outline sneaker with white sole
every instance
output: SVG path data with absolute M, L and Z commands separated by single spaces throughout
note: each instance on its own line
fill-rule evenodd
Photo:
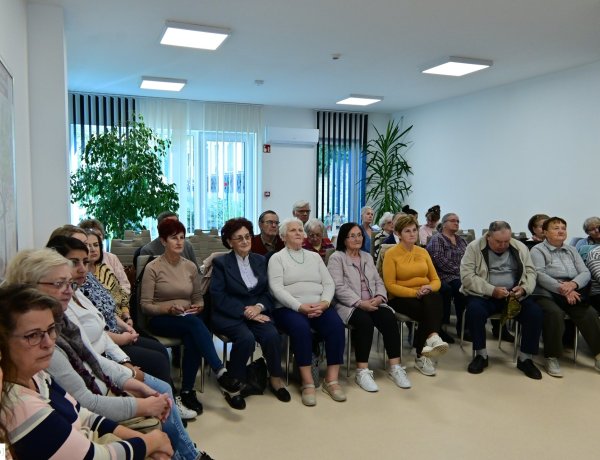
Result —
M 415 368 L 423 374 L 428 376 L 432 376 L 436 375 L 436 370 L 431 360 L 426 356 L 423 356 L 415 358 Z
M 447 352 L 449 348 L 448 343 L 444 342 L 439 335 L 435 334 L 426 340 L 425 346 L 423 348 L 421 352 L 422 355 L 428 357 L 433 357 L 441 355 Z
M 411 388 L 411 383 L 404 368 L 400 365 L 393 365 L 388 373 L 388 377 L 399 387 L 405 389 Z
M 175 403 L 180 415 L 181 419 L 184 420 L 189 420 L 197 417 L 198 416 L 197 412 L 184 406 L 180 396 L 175 397 Z
M 545 369 L 548 374 L 554 377 L 559 377 L 557 378 L 563 377 L 563 375 L 557 358 L 551 357 L 545 359 Z
M 373 376 L 373 372 L 367 368 L 362 369 L 357 369 L 355 376 L 355 382 L 364 390 L 368 392 L 375 392 L 379 391 L 379 388 L 374 380 Z

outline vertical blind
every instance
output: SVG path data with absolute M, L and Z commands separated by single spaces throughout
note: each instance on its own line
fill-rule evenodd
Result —
M 317 191 L 316 217 L 322 220 L 329 226 L 333 219 L 337 219 L 341 223 L 352 220 L 357 221 L 360 211 L 365 199 L 365 188 L 364 179 L 366 171 L 366 160 L 362 153 L 366 150 L 368 123 L 368 115 L 357 113 L 317 111 L 317 127 L 319 131 L 319 143 L 317 147 Z

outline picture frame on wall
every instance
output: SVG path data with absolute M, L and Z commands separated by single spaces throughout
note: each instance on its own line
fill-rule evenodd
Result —
M 17 253 L 17 217 L 16 194 L 15 163 L 14 130 L 14 107 L 13 78 L 0 56 L 0 280 L 4 279 L 7 263 Z

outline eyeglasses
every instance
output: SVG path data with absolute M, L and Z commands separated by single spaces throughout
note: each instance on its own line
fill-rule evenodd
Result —
M 349 234 L 347 237 L 347 239 L 362 239 L 363 237 L 364 236 L 360 233 L 356 234 Z
M 47 285 L 52 286 L 59 290 L 66 289 L 64 288 L 70 287 L 74 292 L 78 287 L 78 283 L 74 281 L 59 281 L 55 282 L 38 282 L 37 284 L 43 285 Z
M 311 239 L 318 238 L 322 238 L 323 236 L 323 234 L 321 233 L 309 233 L 307 234 L 308 238 L 313 238 Z
M 264 223 L 271 226 L 277 226 L 281 223 L 278 221 L 271 220 L 267 220 L 262 222 Z
M 600 231 L 600 227 L 592 227 L 594 228 L 589 228 L 587 229 L 587 233 L 596 232 Z
M 247 235 L 243 235 L 233 238 L 229 238 L 233 241 L 238 242 L 246 241 L 250 241 L 252 238 L 250 234 L 245 234 Z
M 51 326 L 46 330 L 41 330 L 30 333 L 22 336 L 16 335 L 12 336 L 15 337 L 25 339 L 30 346 L 35 346 L 40 344 L 46 334 L 49 339 L 54 341 L 59 333 L 59 326 L 55 324 L 56 325 Z
M 299 214 L 304 214 L 302 215 L 307 214 L 305 215 L 310 214 L 311 210 L 303 210 L 300 209 L 296 210 L 296 213 Z

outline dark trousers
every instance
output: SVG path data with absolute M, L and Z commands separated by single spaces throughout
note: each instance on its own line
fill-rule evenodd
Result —
M 473 350 L 480 350 L 486 348 L 486 338 L 485 325 L 489 316 L 493 314 L 501 312 L 506 304 L 506 300 L 502 299 L 486 298 L 474 296 L 467 296 L 466 320 L 466 324 L 473 341 Z M 521 312 L 514 318 L 522 324 L 522 330 L 521 351 L 530 354 L 537 354 L 539 350 L 539 343 L 542 327 L 542 320 L 543 316 L 541 308 L 530 296 L 520 301 L 521 305 Z
M 441 323 L 443 312 L 443 302 L 441 296 L 438 292 L 433 292 L 420 298 L 409 298 L 405 297 L 392 299 L 389 303 L 397 312 L 407 315 L 419 323 L 414 338 L 414 345 L 416 350 L 417 356 L 420 356 L 423 347 L 428 336 L 433 333 L 438 333 L 441 327 Z
M 459 290 L 461 286 L 461 282 L 460 279 L 455 279 L 449 282 L 442 282 L 441 287 L 439 292 L 443 300 L 443 311 L 442 324 L 450 324 L 451 309 L 452 305 L 452 301 L 453 299 L 456 313 L 456 327 L 457 333 L 460 337 L 462 324 L 462 319 L 466 304 L 466 298 Z
M 131 358 L 132 364 L 139 366 L 141 370 L 159 379 L 172 385 L 171 373 L 171 369 L 168 352 L 164 346 L 156 340 L 146 337 L 140 336 L 137 341 L 133 344 L 121 346 L 121 349 Z
M 275 309 L 273 314 L 277 327 L 287 334 L 290 338 L 297 365 L 301 367 L 311 365 L 312 357 L 312 328 L 325 342 L 327 365 L 335 365 L 342 364 L 345 344 L 345 336 L 343 323 L 336 312 L 331 308 L 326 309 L 321 316 L 314 318 L 309 318 L 305 315 L 288 308 L 283 307 Z
M 577 327 L 588 344 L 594 356 L 600 354 L 600 320 L 598 316 L 598 312 L 593 308 L 585 303 L 578 303 L 570 306 L 566 300 L 537 296 L 535 299 L 542 309 L 544 317 L 543 321 L 544 353 L 545 357 L 553 357 L 558 358 L 562 356 L 563 352 L 563 344 L 562 340 L 565 329 L 565 314 L 569 315 L 572 321 Z
M 394 313 L 388 308 L 380 306 L 377 310 L 369 312 L 356 308 L 352 313 L 347 323 L 353 327 L 352 335 L 355 351 L 356 362 L 365 363 L 368 361 L 373 339 L 373 335 L 375 326 L 383 336 L 384 345 L 389 358 L 391 359 L 400 357 L 400 336 L 397 322 Z
M 221 369 L 223 365 L 216 352 L 212 339 L 212 335 L 201 318 L 195 315 L 179 316 L 161 315 L 150 318 L 149 323 L 150 331 L 156 334 L 167 337 L 180 338 L 184 345 L 182 365 L 182 391 L 188 391 L 193 389 L 197 373 L 201 363 L 201 359 L 204 358 L 212 369 L 216 371 Z
M 218 329 L 218 332 L 224 335 L 233 342 L 229 362 L 227 366 L 229 374 L 242 382 L 246 382 L 246 366 L 248 361 L 255 349 L 256 341 L 260 344 L 262 351 L 264 357 L 271 377 L 283 377 L 283 372 L 281 366 L 280 335 L 272 322 L 262 323 L 254 321 L 245 321 L 244 323 L 225 328 Z

